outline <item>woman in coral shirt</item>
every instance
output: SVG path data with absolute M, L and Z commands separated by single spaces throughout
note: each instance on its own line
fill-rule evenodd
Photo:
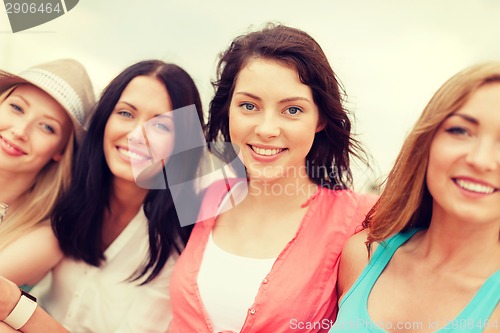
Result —
M 273 26 L 236 38 L 219 61 L 215 95 L 211 103 L 207 138 L 213 152 L 228 162 L 239 156 L 245 166 L 246 178 L 216 183 L 208 189 L 201 210 L 201 221 L 196 225 L 185 250 L 174 270 L 171 282 L 173 320 L 170 332 L 288 332 L 295 329 L 305 332 L 327 331 L 336 316 L 337 306 L 336 279 L 339 255 L 345 240 L 357 230 L 373 202 L 373 198 L 355 193 L 348 189 L 351 185 L 350 156 L 364 156 L 358 142 L 352 137 L 350 119 L 342 104 L 342 91 L 324 53 L 316 41 L 303 31 L 281 25 Z M 220 144 L 222 140 L 233 145 Z

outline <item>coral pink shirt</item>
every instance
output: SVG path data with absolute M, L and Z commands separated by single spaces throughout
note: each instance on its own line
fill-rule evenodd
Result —
M 308 202 L 309 207 L 294 238 L 287 244 L 276 260 L 270 272 L 262 281 L 254 302 L 248 311 L 241 333 L 296 332 L 329 332 L 337 313 L 337 297 L 336 282 L 340 254 L 346 240 L 353 234 L 361 229 L 360 225 L 375 201 L 375 197 L 358 194 L 349 190 L 334 191 L 320 187 L 318 191 Z M 173 319 L 169 332 L 195 333 L 213 332 L 212 326 L 202 303 L 197 284 L 197 277 L 207 241 L 216 219 L 211 218 L 196 224 L 187 245 L 175 266 L 170 282 L 171 304 Z M 215 212 L 227 191 L 223 182 L 210 186 L 204 198 L 201 209 Z

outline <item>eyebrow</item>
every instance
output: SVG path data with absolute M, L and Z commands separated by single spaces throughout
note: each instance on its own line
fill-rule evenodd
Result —
M 31 106 L 31 105 L 28 100 L 23 97 L 20 95 L 14 94 L 14 93 L 10 96 L 15 97 L 20 99 L 29 106 Z
M 58 123 L 60 127 L 63 127 L 62 123 L 58 118 L 47 115 L 42 115 L 45 117 L 49 119 Z
M 167 112 L 162 114 L 158 114 L 154 115 L 154 118 L 162 118 L 166 119 L 173 120 L 173 116 L 170 113 L 172 112 L 170 111 Z
M 120 100 L 115 104 L 118 105 L 120 103 L 126 104 L 135 110 L 137 110 L 137 108 L 132 104 L 126 101 Z
M 296 101 L 301 100 L 301 101 L 305 101 L 311 103 L 311 102 L 308 98 L 297 96 L 293 96 L 295 97 L 290 97 L 280 100 L 279 103 L 284 103 Z M 259 101 L 261 101 L 263 100 L 259 97 L 253 94 L 247 92 L 241 91 L 242 92 L 237 92 L 234 94 L 240 95 L 244 95 L 250 97 Z
M 50 116 L 51 115 L 43 114 L 42 117 L 44 117 L 56 122 L 62 127 L 62 123 L 61 122 L 58 118 Z M 15 97 L 21 99 L 25 104 L 26 102 L 27 106 L 31 106 L 31 105 L 28 100 L 27 100 L 23 97 L 19 95 L 13 94 L 10 96 Z
M 156 114 L 152 117 L 155 118 L 159 117 L 172 119 L 174 117 L 169 113 L 172 111 L 167 111 L 164 113 L 160 114 Z M 116 103 L 117 106 L 120 103 L 126 104 L 131 107 L 134 111 L 138 111 L 137 107 L 136 107 L 132 104 L 126 101 L 121 100 Z
M 479 121 L 475 118 L 468 115 L 463 114 L 459 113 L 454 113 L 450 115 L 446 118 L 452 118 L 450 117 L 456 116 L 461 118 L 466 121 L 475 125 L 478 125 L 479 123 Z

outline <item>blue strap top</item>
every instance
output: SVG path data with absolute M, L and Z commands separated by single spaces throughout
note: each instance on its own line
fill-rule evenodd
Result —
M 340 309 L 335 323 L 329 333 L 335 333 L 339 332 L 387 333 L 384 329 L 376 325 L 371 319 L 368 313 L 367 304 L 369 295 L 376 281 L 398 248 L 414 235 L 419 229 L 414 229 L 407 232 L 397 234 L 379 245 L 368 264 L 350 289 L 339 303 Z M 457 317 L 435 333 L 481 333 L 487 326 L 499 327 L 500 323 L 489 322 L 489 318 L 500 301 L 500 269 L 487 279 L 472 299 Z M 422 323 L 430 328 L 431 323 Z

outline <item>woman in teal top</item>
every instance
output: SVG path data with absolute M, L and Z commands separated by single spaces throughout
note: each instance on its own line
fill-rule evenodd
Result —
M 445 332 L 500 332 L 500 153 L 500 62 L 491 62 L 468 68 L 452 77 L 436 92 L 407 138 L 388 178 L 384 192 L 364 223 L 368 229 L 352 237 L 346 244 L 341 260 L 338 283 L 340 299 L 340 310 L 335 324 L 330 332 L 416 333 Z

